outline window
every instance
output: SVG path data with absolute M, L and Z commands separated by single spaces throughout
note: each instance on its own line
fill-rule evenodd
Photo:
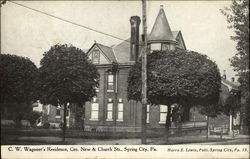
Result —
M 113 102 L 111 98 L 108 99 L 107 110 L 107 121 L 112 121 L 113 119 Z
M 99 103 L 97 103 L 97 99 L 95 98 L 93 98 L 93 101 L 91 105 L 91 119 L 89 120 L 98 120 L 99 107 Z
M 108 83 L 107 90 L 109 91 L 113 91 L 114 89 L 114 75 L 112 74 L 108 74 Z
M 160 105 L 160 119 L 159 123 L 165 123 L 166 122 L 167 110 L 167 106 L 165 105 Z
M 157 50 L 161 50 L 161 43 L 152 43 L 150 48 L 151 48 L 152 51 Z
M 123 121 L 123 105 L 122 100 L 123 99 L 119 98 L 118 109 L 118 116 L 117 121 Z
M 170 45 L 170 50 L 175 50 L 175 45 L 173 44 Z
M 61 112 L 60 108 L 57 108 L 56 111 L 56 118 L 61 118 L 61 113 L 59 112 Z
M 170 50 L 170 44 L 162 44 L 162 50 Z
M 175 45 L 174 44 L 164 43 L 152 43 L 150 46 L 150 51 L 153 52 L 155 50 L 175 50 Z
M 56 116 L 60 116 L 60 109 L 57 108 L 56 112 Z
M 146 122 L 149 123 L 149 117 L 150 105 L 147 105 L 147 118 Z
M 100 53 L 98 49 L 99 48 L 95 48 L 92 53 L 92 60 L 93 64 L 99 64 L 100 62 Z

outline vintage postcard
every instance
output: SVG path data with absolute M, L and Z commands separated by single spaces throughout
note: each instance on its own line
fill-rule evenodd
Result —
M 0 80 L 1 130 L 1 157 L 5 159 L 21 159 L 34 158 L 38 159 L 71 158 L 127 158 L 171 158 L 175 159 L 184 158 L 249 158 L 249 31 L 249 0 L 233 1 L 152 1 L 148 0 L 136 1 L 11 1 L 1 0 L 1 35 Z

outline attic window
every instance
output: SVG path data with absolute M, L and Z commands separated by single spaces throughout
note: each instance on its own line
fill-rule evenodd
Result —
M 93 51 L 92 56 L 92 60 L 93 64 L 99 64 L 100 62 L 100 53 L 98 49 L 96 47 Z

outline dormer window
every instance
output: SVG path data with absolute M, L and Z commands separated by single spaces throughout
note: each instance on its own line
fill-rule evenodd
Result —
M 99 48 L 95 48 L 93 51 L 92 56 L 92 60 L 93 64 L 99 64 L 100 62 L 100 51 L 97 49 Z

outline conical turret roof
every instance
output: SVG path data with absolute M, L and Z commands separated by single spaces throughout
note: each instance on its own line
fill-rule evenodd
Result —
M 155 42 L 169 42 L 176 43 L 176 40 L 174 38 L 171 30 L 166 16 L 162 5 L 160 9 L 160 10 L 156 19 L 154 25 L 148 38 L 148 42 L 150 43 Z

